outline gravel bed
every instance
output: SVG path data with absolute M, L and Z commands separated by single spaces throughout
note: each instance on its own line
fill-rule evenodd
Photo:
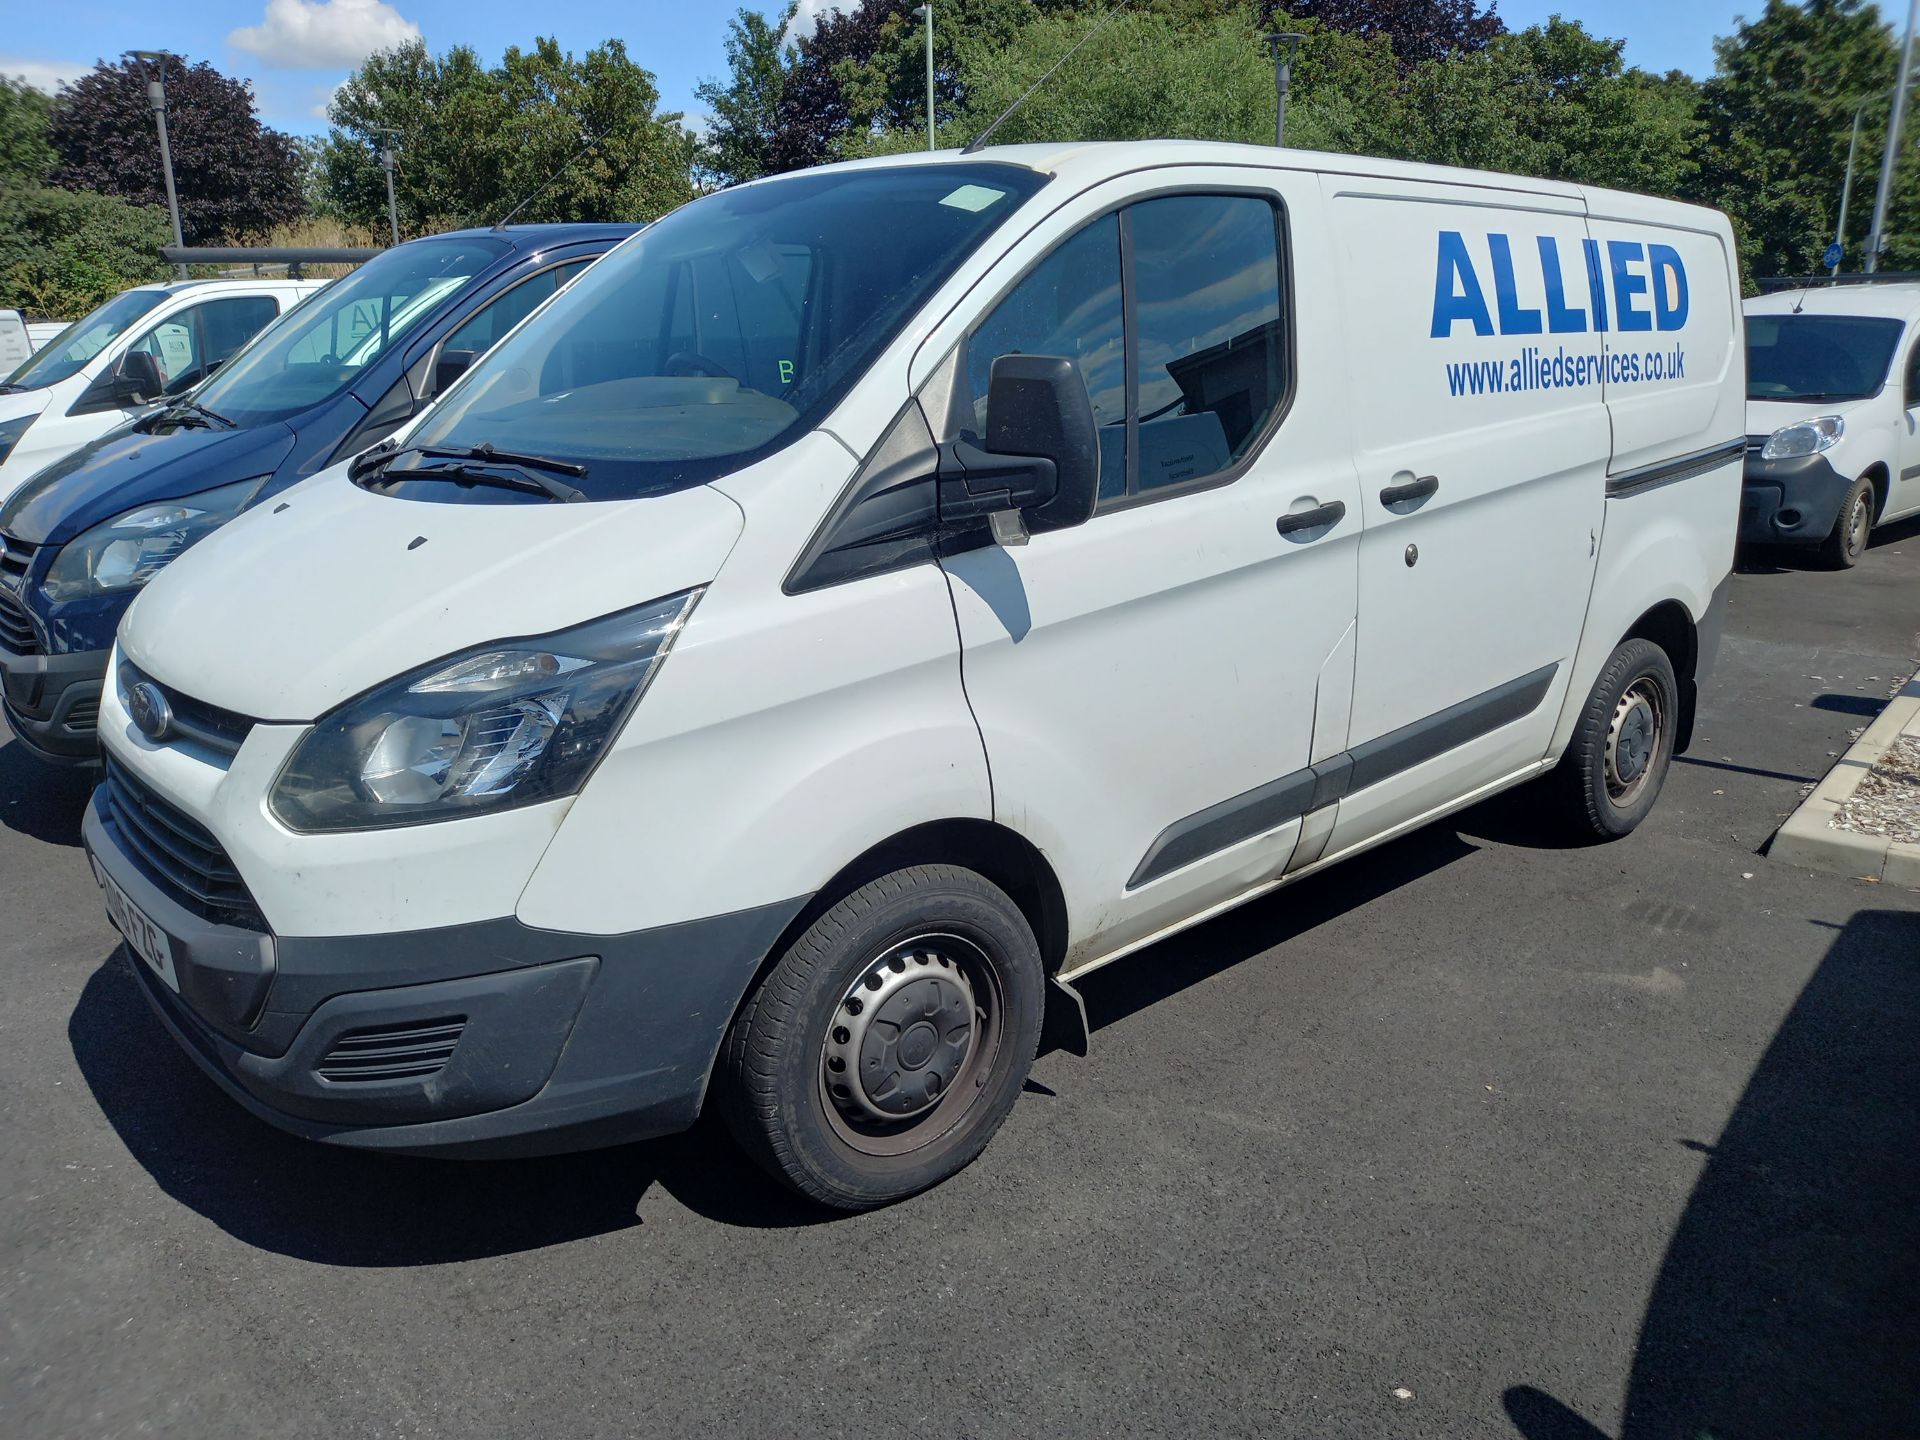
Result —
M 1920 738 L 1902 735 L 1893 742 L 1846 802 L 1842 804 L 1832 823 L 1833 827 L 1911 844 L 1920 844 Z

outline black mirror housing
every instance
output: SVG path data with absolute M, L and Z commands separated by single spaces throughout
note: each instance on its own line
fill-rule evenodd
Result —
M 1099 436 L 1087 386 L 1077 363 L 1069 357 L 1013 354 L 997 357 L 991 365 L 984 450 L 993 455 L 1030 456 L 1051 461 L 1054 474 L 1051 494 L 1036 496 L 1020 507 L 1029 528 L 1035 532 L 1081 525 L 1091 517 L 1099 487 Z
M 122 404 L 143 404 L 160 398 L 165 392 L 165 378 L 157 358 L 146 351 L 134 349 L 124 353 L 116 364 L 112 375 L 111 390 L 113 399 Z

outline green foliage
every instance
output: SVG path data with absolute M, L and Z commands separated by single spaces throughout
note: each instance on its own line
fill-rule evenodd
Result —
M 0 185 L 0 308 L 19 308 L 36 317 L 75 318 L 130 285 L 169 278 L 170 269 L 159 260 L 159 247 L 171 240 L 170 224 L 163 209 L 135 206 L 117 198 L 34 185 Z
M 652 75 L 629 59 L 623 43 L 614 39 L 578 57 L 543 37 L 529 50 L 509 48 L 498 66 L 484 68 L 472 48 L 457 46 L 436 57 L 418 42 L 370 57 L 338 92 L 328 112 L 333 126 L 319 162 L 319 190 L 328 211 L 357 224 L 385 224 L 387 191 L 378 161 L 381 125 L 398 129 L 396 189 L 403 237 L 454 224 L 493 223 L 535 192 L 539 194 L 516 218 L 523 222 L 570 220 L 647 220 L 691 198 L 694 143 L 675 115 L 657 113 L 659 94 Z M 598 140 L 583 158 L 573 159 L 594 136 Z
M 780 34 L 793 9 L 791 3 L 780 21 L 770 21 L 752 9 L 742 9 L 730 23 L 725 45 L 731 77 L 726 84 L 708 78 L 696 88 L 696 97 L 710 110 L 711 120 L 699 147 L 699 165 L 719 183 L 737 183 L 769 173 L 772 143 L 778 128 L 786 71 L 781 55 Z
M 0 74 L 0 186 L 17 186 L 43 183 L 55 164 L 57 157 L 48 138 L 52 99 L 18 80 Z

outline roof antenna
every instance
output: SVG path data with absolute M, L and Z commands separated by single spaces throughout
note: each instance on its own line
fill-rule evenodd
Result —
M 511 209 L 508 213 L 491 227 L 494 231 L 501 231 L 524 209 L 547 190 L 600 143 L 610 131 L 611 125 L 588 138 L 585 144 L 543 183 Z
M 1127 5 L 1128 0 L 1117 0 L 1090 30 L 979 134 L 962 147 L 960 154 L 971 154 L 983 147 L 994 131 L 1017 111 L 1064 64 Z

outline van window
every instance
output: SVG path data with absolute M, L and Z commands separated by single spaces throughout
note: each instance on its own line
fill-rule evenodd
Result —
M 559 270 L 553 269 L 541 272 L 511 287 L 483 306 L 459 326 L 443 344 L 442 349 L 471 351 L 476 355 L 486 352 L 558 288 Z
M 1079 362 L 1101 430 L 1100 499 L 1107 503 L 1203 479 L 1233 467 L 1260 437 L 1287 392 L 1288 341 L 1282 306 L 1277 211 L 1266 199 L 1246 196 L 1180 195 L 1145 200 L 1093 222 L 1062 243 L 993 308 L 967 341 L 965 374 L 972 426 L 982 431 L 992 361 L 1012 353 L 1065 355 Z M 1124 329 L 1124 292 L 1135 316 L 1131 334 Z
M 244 353 L 215 373 L 201 399 L 207 406 L 246 425 L 286 419 L 340 392 L 359 377 L 361 372 L 444 301 L 494 264 L 508 249 L 505 243 L 487 235 L 412 241 L 382 253 L 294 309 Z
M 1761 315 L 1747 316 L 1748 399 L 1817 402 L 1863 398 L 1877 392 L 1885 381 L 1902 329 L 1901 321 L 1875 317 L 1832 315 Z
M 542 314 L 483 358 L 411 437 L 414 446 L 492 446 L 584 464 L 589 472 L 573 482 L 594 500 L 627 498 L 704 482 L 771 454 L 814 428 L 960 263 L 1047 181 L 1024 166 L 949 161 L 795 173 L 710 194 L 675 210 L 597 262 Z M 498 503 L 503 492 L 407 481 L 404 461 L 382 472 L 386 493 L 446 503 Z
M 174 396 L 192 387 L 230 357 L 277 314 L 276 301 L 269 295 L 227 297 L 192 306 L 165 318 L 128 348 L 153 355 L 165 380 L 164 394 Z
M 1269 201 L 1249 196 L 1182 195 L 1148 200 L 1127 210 L 1137 322 L 1133 360 L 1138 410 L 1136 492 L 1149 491 L 1216 474 L 1237 462 L 1261 434 L 1285 393 L 1286 338 L 1282 318 L 1276 213 Z
M 995 306 L 968 341 L 966 370 L 972 426 L 983 434 L 992 360 L 1009 354 L 1058 355 L 1076 359 L 1086 382 L 1101 436 L 1100 492 L 1103 497 L 1124 494 L 1126 487 L 1126 385 L 1119 227 L 1118 215 L 1108 215 L 1082 229 L 1055 249 Z

